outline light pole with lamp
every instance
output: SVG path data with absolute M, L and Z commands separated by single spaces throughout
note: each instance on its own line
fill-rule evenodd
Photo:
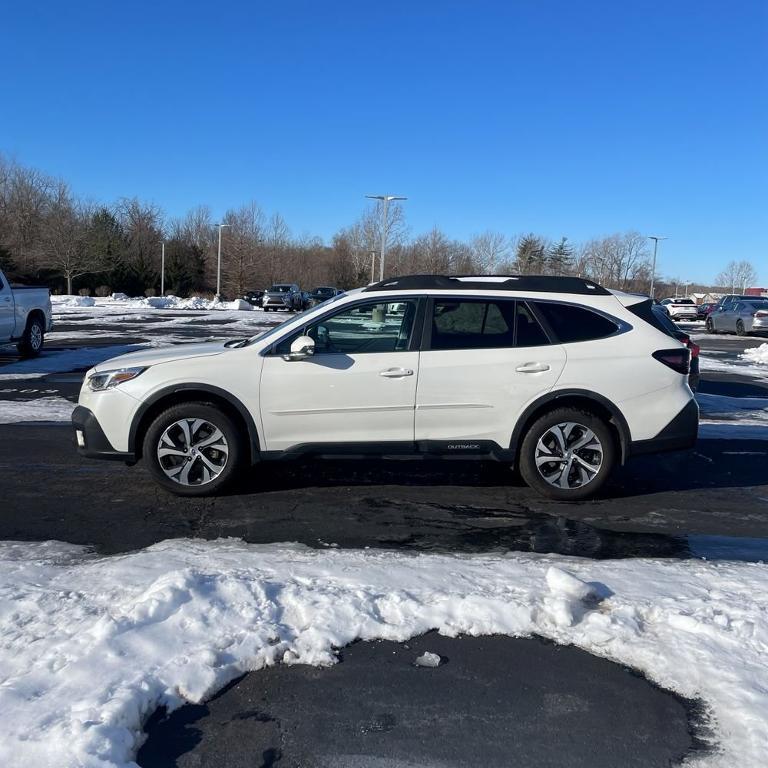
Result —
M 389 201 L 407 200 L 407 197 L 388 195 L 365 195 L 366 198 L 379 200 L 383 202 L 381 239 L 380 252 L 380 280 L 384 280 L 384 261 L 388 231 L 388 223 L 387 218 Z
M 657 255 L 658 242 L 669 238 L 662 236 L 648 236 L 648 239 L 652 239 L 654 242 L 654 246 L 652 267 L 652 271 L 650 283 L 650 298 L 653 299 L 654 297 L 654 288 L 655 274 Z
M 232 226 L 229 224 L 218 224 L 218 246 L 217 269 L 217 281 L 215 301 L 219 302 L 221 301 L 221 257 L 222 235 L 222 228 Z

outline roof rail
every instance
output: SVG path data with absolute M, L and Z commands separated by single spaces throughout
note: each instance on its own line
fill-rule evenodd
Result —
M 481 290 L 567 293 L 585 295 L 610 295 L 609 291 L 590 280 L 578 277 L 533 275 L 459 275 L 453 276 L 424 274 L 394 277 L 369 285 L 363 290 L 367 292 L 413 290 Z

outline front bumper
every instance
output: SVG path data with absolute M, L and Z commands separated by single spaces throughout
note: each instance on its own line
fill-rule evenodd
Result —
M 130 463 L 136 462 L 134 452 L 126 452 L 116 451 L 110 443 L 96 417 L 89 409 L 78 405 L 74 410 L 72 416 L 72 422 L 79 454 L 86 457 L 123 461 Z
M 653 438 L 644 440 L 634 441 L 630 444 L 630 456 L 688 449 L 693 448 L 696 442 L 698 432 L 699 410 L 696 401 L 692 398 L 674 418 Z

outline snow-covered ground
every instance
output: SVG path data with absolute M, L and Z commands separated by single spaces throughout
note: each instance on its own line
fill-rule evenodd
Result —
M 117 309 L 141 309 L 152 308 L 157 309 L 226 310 L 251 311 L 257 308 L 242 299 L 226 302 L 221 302 L 196 296 L 185 299 L 171 295 L 161 297 L 137 298 L 131 298 L 123 294 L 112 294 L 112 296 L 101 298 L 67 295 L 56 295 L 51 297 L 51 301 L 54 311 L 61 311 L 70 308 L 78 309 L 82 308 Z
M 716 750 L 703 761 L 710 766 L 763 767 L 768 750 L 768 566 L 761 563 L 651 560 L 594 561 L 548 555 L 518 554 L 471 556 L 340 550 L 314 550 L 291 544 L 250 545 L 237 541 L 172 540 L 126 555 L 101 558 L 70 544 L 0 542 L 0 764 L 7 768 L 129 765 L 141 742 L 141 726 L 154 708 L 204 700 L 241 673 L 276 663 L 327 665 L 335 662 L 335 650 L 358 638 L 402 641 L 435 628 L 448 636 L 500 633 L 515 636 L 540 635 L 637 668 L 662 686 L 704 702 L 716 740 Z

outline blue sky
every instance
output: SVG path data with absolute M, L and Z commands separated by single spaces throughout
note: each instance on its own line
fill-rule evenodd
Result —
M 0 150 L 27 164 L 67 178 L 78 193 L 102 201 L 133 194 L 160 204 L 170 216 L 207 202 L 216 214 L 254 198 L 268 211 L 280 210 L 296 233 L 307 232 L 327 238 L 361 214 L 366 193 L 406 194 L 408 222 L 414 235 L 435 225 L 461 239 L 486 229 L 581 239 L 631 229 L 670 236 L 661 246 L 660 271 L 684 279 L 710 281 L 729 259 L 751 259 L 763 285 L 768 285 L 768 2 L 561 0 L 402 2 L 149 2 L 5 0 L 2 13 L 3 43 L 0 53 Z

